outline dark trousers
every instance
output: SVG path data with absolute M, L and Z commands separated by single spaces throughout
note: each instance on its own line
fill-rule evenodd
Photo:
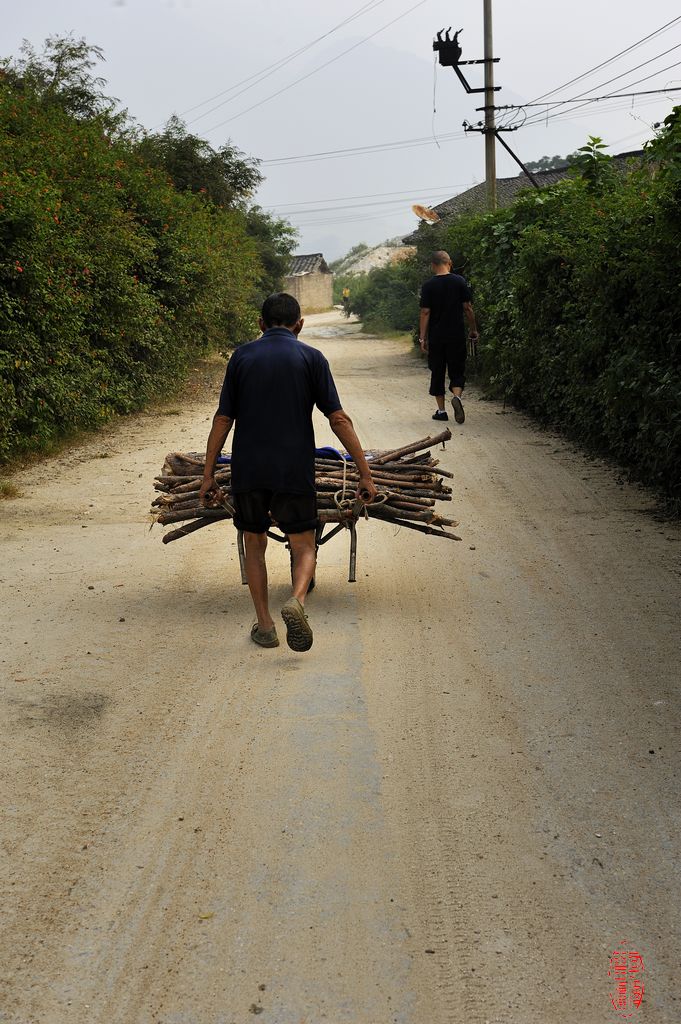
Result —
M 431 380 L 429 392 L 430 396 L 440 396 L 445 394 L 445 374 L 448 372 L 451 387 L 463 388 L 465 384 L 465 367 L 467 352 L 466 340 L 463 338 L 444 341 L 435 340 L 428 343 L 428 365 L 431 372 Z

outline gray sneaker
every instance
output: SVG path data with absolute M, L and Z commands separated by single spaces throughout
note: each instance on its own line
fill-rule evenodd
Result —
M 465 414 L 463 405 L 461 399 L 457 396 L 452 395 L 451 404 L 453 409 L 455 421 L 459 424 L 462 424 L 465 420 Z

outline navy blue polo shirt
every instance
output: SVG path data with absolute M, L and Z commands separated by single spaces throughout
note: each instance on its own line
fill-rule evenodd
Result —
M 301 342 L 286 328 L 276 327 L 268 330 L 258 339 L 237 348 L 229 360 L 217 412 L 236 421 L 232 449 L 232 489 L 234 493 L 263 489 L 281 493 L 304 494 L 315 491 L 314 467 L 315 445 L 312 412 L 315 405 L 327 416 L 342 408 L 328 362 L 321 352 Z

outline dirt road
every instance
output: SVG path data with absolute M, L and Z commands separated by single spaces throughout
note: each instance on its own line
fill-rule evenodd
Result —
M 463 541 L 459 545 L 360 522 L 358 583 L 346 584 L 347 543 L 341 536 L 324 548 L 309 613 L 317 634 L 311 654 L 258 650 L 247 638 L 252 616 L 247 590 L 238 583 L 234 529 L 216 526 L 164 548 L 148 521 L 150 482 L 168 449 L 201 449 L 215 404 L 199 394 L 179 413 L 140 416 L 50 462 L 50 477 L 34 468 L 15 478 L 24 496 L 1 504 L 2 689 L 0 1022 L 20 1024 L 246 1024 L 256 1016 L 273 1024 L 597 1024 L 619 1020 L 609 1001 L 608 954 L 622 942 L 645 958 L 645 1000 L 636 1018 L 647 1024 L 676 1024 L 681 1019 L 679 959 L 679 618 L 681 530 L 650 516 L 651 498 L 502 407 L 469 396 L 465 427 L 457 427 L 441 463 L 456 473 L 453 509 Z M 344 401 L 366 446 L 383 447 L 425 435 L 432 428 L 424 367 L 407 342 L 365 339 L 335 315 L 312 317 L 304 338 L 328 354 Z M 277 605 L 287 597 L 288 557 L 279 546 L 271 552 L 271 580 Z M 332 440 L 321 419 L 318 440 Z

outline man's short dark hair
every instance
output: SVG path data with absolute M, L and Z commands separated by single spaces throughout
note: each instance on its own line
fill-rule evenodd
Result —
M 438 250 L 433 253 L 431 259 L 431 263 L 435 265 L 447 265 L 451 263 L 451 260 L 449 255 L 446 251 L 442 250 Z
M 276 293 L 269 296 L 263 304 L 261 312 L 262 319 L 267 327 L 279 326 L 292 327 L 301 317 L 301 310 L 298 301 L 288 293 Z

